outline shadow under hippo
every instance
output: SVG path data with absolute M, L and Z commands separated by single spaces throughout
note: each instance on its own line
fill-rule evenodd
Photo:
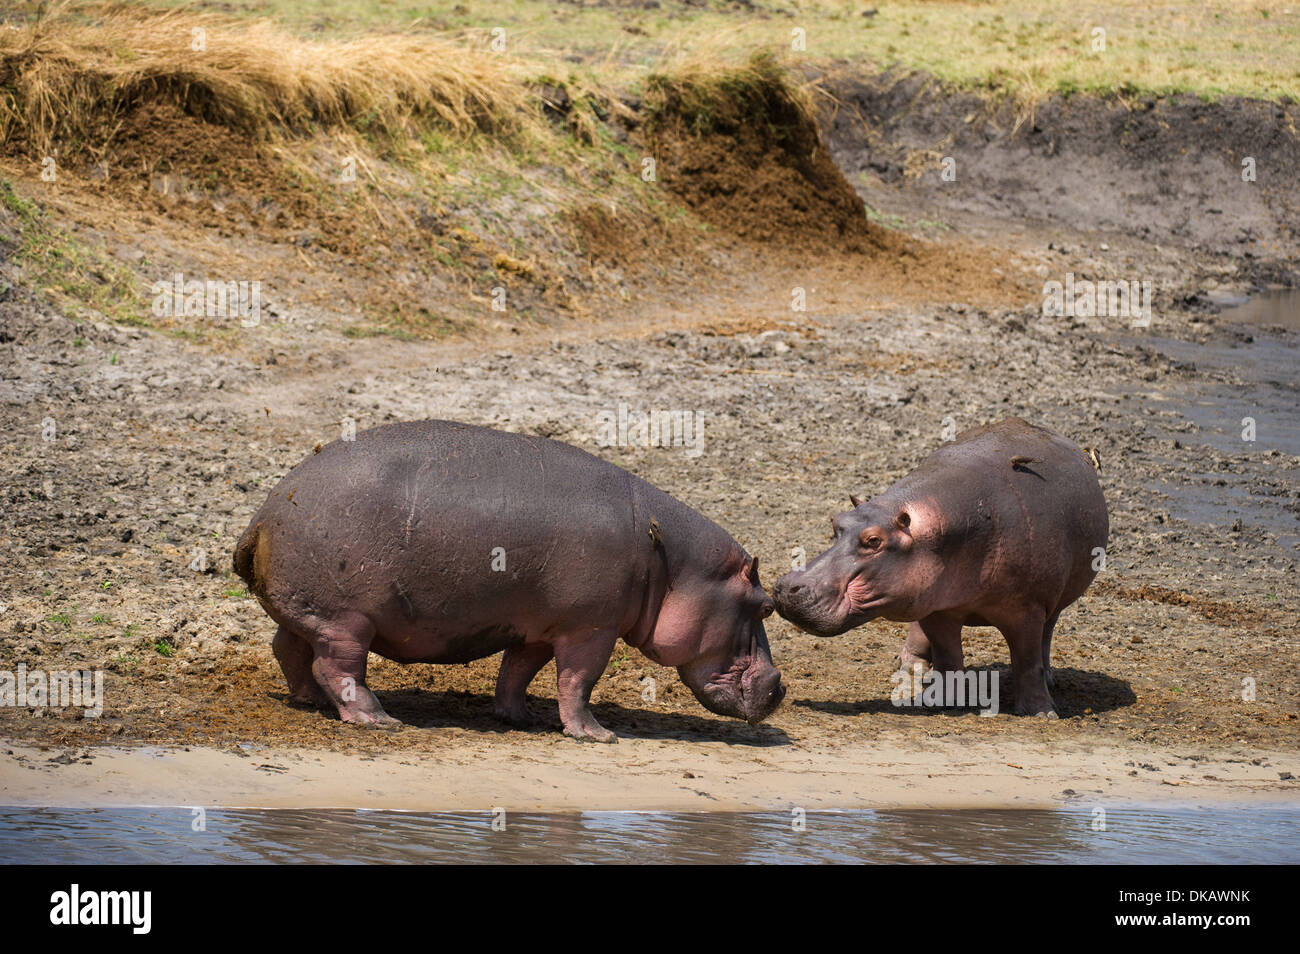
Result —
M 517 729 L 532 733 L 549 733 L 563 728 L 554 700 L 529 696 L 530 709 L 539 714 L 529 726 L 515 727 L 503 722 L 494 712 L 494 700 L 491 695 L 457 690 L 431 690 L 415 688 L 374 691 L 384 708 L 404 725 L 418 729 L 461 728 L 475 731 L 499 733 Z M 621 737 L 691 741 L 722 741 L 732 744 L 761 747 L 791 744 L 785 731 L 770 725 L 749 726 L 739 723 L 721 721 L 687 713 L 630 708 L 611 701 L 591 705 L 592 714 Z M 284 701 L 287 696 L 276 692 L 273 697 Z M 543 714 L 549 709 L 554 715 Z
M 1054 697 L 1060 718 L 1082 717 L 1089 712 L 1099 714 L 1126 708 L 1136 703 L 1137 697 L 1130 682 L 1100 672 L 1069 667 L 1056 667 Z M 900 706 L 887 695 L 858 701 L 793 699 L 790 705 L 828 714 L 853 716 L 874 713 L 893 713 L 917 716 L 962 716 L 978 710 L 976 706 L 935 708 L 918 705 Z M 999 711 L 1010 711 L 1013 703 L 1009 665 L 1002 663 L 978 667 L 967 667 L 966 672 L 997 674 L 999 689 Z

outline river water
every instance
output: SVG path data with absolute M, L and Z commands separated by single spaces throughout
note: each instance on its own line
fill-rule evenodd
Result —
M 1219 864 L 1300 863 L 1300 805 L 1190 807 L 1090 805 L 1056 810 L 939 810 L 739 813 L 591 812 L 572 814 L 251 809 L 130 808 L 0 808 L 0 859 L 7 863 L 65 864 L 294 863 L 952 863 Z

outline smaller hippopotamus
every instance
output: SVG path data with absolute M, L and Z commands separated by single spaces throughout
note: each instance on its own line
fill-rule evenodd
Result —
M 759 583 L 758 564 L 727 532 L 695 510 L 611 463 L 556 441 L 441 420 L 383 425 L 321 448 L 286 475 L 253 517 L 234 554 L 234 568 L 279 627 L 272 644 L 294 701 L 334 707 L 343 721 L 382 726 L 396 725 L 366 684 L 367 658 L 372 652 L 401 663 L 458 664 L 504 652 L 497 682 L 495 712 L 514 725 L 531 721 L 525 694 L 530 681 L 553 659 L 556 665 L 558 706 L 565 733 L 580 741 L 615 742 L 615 734 L 599 724 L 587 704 L 619 638 L 657 663 L 674 668 L 705 709 L 756 724 L 773 712 L 786 694 L 762 625 L 774 606 Z
M 779 614 L 815 636 L 835 636 L 877 617 L 911 624 L 898 661 L 906 669 L 925 662 L 941 673 L 963 670 L 962 626 L 994 626 L 1003 633 L 1010 651 L 1015 713 L 1055 717 L 1050 652 L 1053 630 L 1062 611 L 1084 593 L 1096 575 L 1096 551 L 1108 543 L 1108 513 L 1095 467 L 1076 444 L 1016 417 L 992 425 L 968 430 L 930 455 L 917 469 L 878 496 L 864 502 L 850 496 L 854 509 L 833 517 L 834 543 L 805 567 L 779 578 L 772 593 Z

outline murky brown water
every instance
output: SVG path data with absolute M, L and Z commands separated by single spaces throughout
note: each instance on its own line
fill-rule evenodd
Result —
M 1222 315 L 1225 319 L 1259 327 L 1282 327 L 1300 331 L 1300 289 L 1285 289 L 1261 293 L 1240 304 L 1223 310 Z
M 659 813 L 595 812 L 572 814 L 423 813 L 337 810 L 207 810 L 197 831 L 195 810 L 178 808 L 50 809 L 0 808 L 0 859 L 8 863 L 250 863 L 267 862 L 374 863 L 1074 863 L 1111 864 L 1194 863 L 1239 864 L 1300 862 L 1300 806 L 1229 806 L 1177 809 L 1098 805 L 1059 810 L 865 811 L 809 813 L 801 819 L 797 812 L 747 813 Z

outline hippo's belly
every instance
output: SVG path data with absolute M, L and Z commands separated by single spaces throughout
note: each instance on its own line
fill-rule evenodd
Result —
M 513 646 L 522 644 L 526 638 L 525 634 L 511 624 L 502 623 L 470 628 L 459 628 L 447 626 L 427 627 L 408 625 L 378 633 L 370 646 L 370 651 L 389 659 L 404 663 L 460 664 L 491 656 Z

